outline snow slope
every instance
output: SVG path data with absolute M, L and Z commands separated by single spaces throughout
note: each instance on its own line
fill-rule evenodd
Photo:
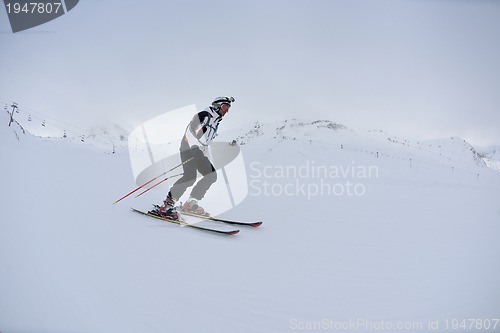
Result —
M 429 331 L 430 323 L 445 331 L 445 319 L 498 319 L 500 311 L 500 266 L 496 263 L 500 252 L 500 174 L 480 163 L 467 144 L 457 138 L 417 143 L 388 139 L 385 135 L 374 133 L 362 135 L 330 122 L 306 123 L 296 120 L 271 124 L 253 124 L 236 132 L 222 133 L 220 139 L 228 141 L 235 139 L 241 144 L 246 164 L 249 195 L 242 204 L 223 215 L 228 218 L 263 220 L 265 225 L 257 229 L 244 229 L 236 236 L 228 237 L 209 234 L 168 224 L 132 213 L 129 206 L 145 207 L 164 198 L 164 191 L 152 191 L 138 199 L 131 199 L 112 205 L 115 200 L 135 187 L 127 153 L 114 154 L 76 142 L 41 140 L 14 132 L 6 126 L 0 126 L 2 190 L 2 214 L 0 229 L 0 332 L 275 332 L 331 330 L 339 325 L 351 324 L 335 331 Z M 203 222 L 207 225 L 228 228 L 213 222 Z
M 479 153 L 482 158 L 486 164 L 487 166 L 500 172 L 500 147 L 494 146 L 490 147 L 484 147 L 479 149 Z

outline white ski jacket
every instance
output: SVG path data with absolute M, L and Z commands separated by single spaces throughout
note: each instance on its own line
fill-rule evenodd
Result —
M 212 140 L 216 137 L 219 124 L 222 118 L 216 111 L 215 109 L 210 106 L 202 111 L 194 115 L 191 121 L 186 128 L 184 136 L 181 145 L 181 150 L 186 150 L 194 146 L 198 146 L 203 152 L 209 146 Z

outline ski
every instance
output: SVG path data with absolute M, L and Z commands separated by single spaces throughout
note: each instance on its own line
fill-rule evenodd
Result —
M 237 234 L 240 230 L 221 230 L 204 227 L 187 223 L 183 221 L 169 219 L 155 214 L 149 211 L 147 212 L 142 211 L 131 207 L 131 209 L 135 212 L 148 216 L 167 222 L 173 223 L 179 225 L 193 228 L 204 231 L 216 233 L 229 235 L 233 235 Z
M 202 215 L 184 211 L 180 206 L 178 209 L 181 213 L 182 214 L 194 217 L 206 219 L 208 220 L 220 222 L 228 224 L 245 226 L 258 227 L 262 225 L 262 221 L 254 222 L 245 222 L 230 220 L 222 219 L 209 216 L 205 215 Z

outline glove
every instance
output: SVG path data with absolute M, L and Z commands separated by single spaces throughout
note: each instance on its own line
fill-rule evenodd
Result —
M 195 145 L 194 144 L 191 148 L 192 153 L 194 158 L 196 159 L 200 159 L 200 158 L 204 157 L 204 155 L 202 151 L 200 150 L 199 146 Z

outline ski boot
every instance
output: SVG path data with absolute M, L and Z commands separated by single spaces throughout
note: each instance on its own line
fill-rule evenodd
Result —
M 197 199 L 193 198 L 189 198 L 181 207 L 181 211 L 188 212 L 186 213 L 191 213 L 200 215 L 209 216 L 209 214 L 200 206 L 199 205 Z
M 157 212 L 159 216 L 166 218 L 177 221 L 180 220 L 180 216 L 175 207 L 176 199 L 172 197 L 170 192 L 164 201 L 163 205 L 158 207 Z

